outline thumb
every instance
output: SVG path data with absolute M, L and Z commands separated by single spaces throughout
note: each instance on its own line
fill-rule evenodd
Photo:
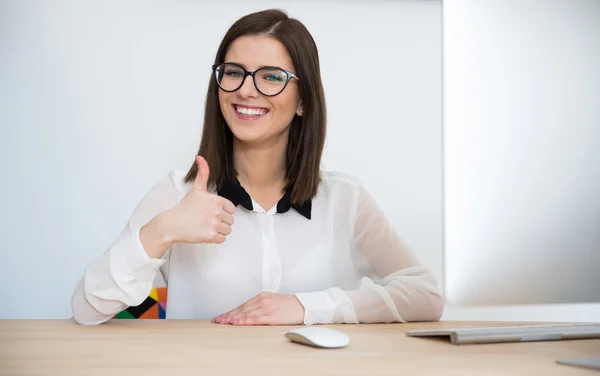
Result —
M 198 169 L 195 180 L 193 184 L 193 188 L 199 190 L 206 192 L 207 190 L 207 186 L 209 175 L 209 167 L 207 161 L 201 156 L 196 156 L 196 162 Z

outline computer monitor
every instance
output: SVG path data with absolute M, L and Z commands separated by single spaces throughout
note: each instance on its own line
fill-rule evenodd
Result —
M 600 298 L 600 8 L 597 1 L 585 0 L 542 1 L 526 2 L 512 0 L 485 2 L 448 2 L 444 7 L 444 97 L 443 146 L 444 286 L 446 298 L 452 306 L 526 305 L 564 303 L 599 303 Z
M 445 165 L 444 224 L 445 292 L 450 304 L 462 306 L 488 305 L 519 305 L 569 303 L 600 303 L 600 115 L 594 120 L 567 122 L 559 126 L 541 120 L 531 122 L 526 129 L 510 124 L 481 124 L 479 129 L 464 129 L 466 125 L 460 123 L 446 128 Z M 600 109 L 600 79 L 596 99 Z
M 476 1 L 444 1 L 443 20 L 443 160 L 444 288 L 448 304 L 456 306 L 496 306 L 600 302 L 600 6 L 597 0 L 520 1 L 516 0 Z M 511 330 L 511 337 L 522 341 L 571 338 L 571 332 L 587 331 L 590 338 L 598 325 L 582 323 L 587 327 L 536 327 L 482 331 L 483 341 L 496 341 Z M 557 359 L 558 363 L 600 369 L 600 357 L 580 359 Z M 412 333 L 419 336 L 432 333 Z

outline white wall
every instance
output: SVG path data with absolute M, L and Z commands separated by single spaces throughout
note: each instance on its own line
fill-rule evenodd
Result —
M 171 169 L 187 169 L 199 142 L 204 97 L 215 50 L 227 27 L 242 14 L 269 7 L 283 7 L 306 24 L 320 47 L 324 83 L 329 107 L 329 130 L 323 166 L 359 175 L 377 199 L 400 233 L 438 277 L 442 280 L 441 101 L 442 94 L 441 3 L 437 1 L 267 1 L 206 3 L 185 1 L 18 1 L 0 1 L 0 157 L 0 254 L 3 272 L 0 276 L 0 318 L 70 318 L 70 296 L 86 265 L 110 245 L 145 192 Z M 599 316 L 597 307 L 555 307 L 468 309 L 447 308 L 444 319 L 584 320 Z M 445 32 L 460 46 L 478 36 L 466 31 L 478 17 L 485 17 L 490 26 L 503 22 L 492 13 L 501 1 L 486 1 L 472 13 L 473 2 L 446 1 Z M 388 63 L 389 70 L 384 79 L 369 76 L 369 67 L 380 60 Z M 519 2 L 511 1 L 505 12 L 519 12 Z M 454 55 L 454 63 L 469 62 L 468 56 Z
M 186 1 L 13 1 L 1 3 L 0 17 L 0 151 L 1 155 L 0 236 L 0 318 L 70 318 L 70 295 L 87 265 L 110 245 L 145 192 L 171 169 L 188 169 L 199 142 L 204 98 L 216 48 L 227 28 L 243 14 L 269 7 L 282 7 L 305 23 L 319 44 L 329 113 L 329 131 L 323 166 L 359 175 L 383 206 L 399 232 L 427 264 L 441 277 L 441 129 L 441 5 L 439 1 L 363 1 L 343 2 L 267 1 L 206 3 Z M 370 67 L 376 62 L 386 62 L 386 75 L 370 75 Z

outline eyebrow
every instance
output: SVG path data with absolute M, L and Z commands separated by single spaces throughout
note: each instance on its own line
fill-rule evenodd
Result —
M 256 69 L 269 68 L 275 68 L 284 70 L 289 71 L 286 69 L 278 66 L 272 65 L 261 65 Z M 245 69 L 248 70 L 246 66 L 243 64 L 238 62 L 232 61 L 225 61 L 225 63 L 229 63 L 236 64 L 241 66 Z

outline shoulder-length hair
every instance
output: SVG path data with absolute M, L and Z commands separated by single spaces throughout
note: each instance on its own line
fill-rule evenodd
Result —
M 247 15 L 236 21 L 226 33 L 217 51 L 214 64 L 223 63 L 227 52 L 233 41 L 242 36 L 249 35 L 265 35 L 276 39 L 284 45 L 292 60 L 296 74 L 299 78 L 298 85 L 303 112 L 302 116 L 295 115 L 291 123 L 285 163 L 286 190 L 292 204 L 299 204 L 309 201 L 316 195 L 320 181 L 320 167 L 326 132 L 326 108 L 317 47 L 310 33 L 300 21 L 288 17 L 286 13 L 279 10 L 266 10 Z M 227 179 L 235 182 L 236 174 L 233 164 L 233 134 L 226 123 L 220 108 L 218 94 L 219 87 L 211 75 L 206 98 L 203 131 L 198 154 L 207 160 L 210 170 L 208 185 L 215 185 L 218 190 Z M 188 183 L 195 179 L 198 168 L 195 162 L 189 170 L 185 178 Z

